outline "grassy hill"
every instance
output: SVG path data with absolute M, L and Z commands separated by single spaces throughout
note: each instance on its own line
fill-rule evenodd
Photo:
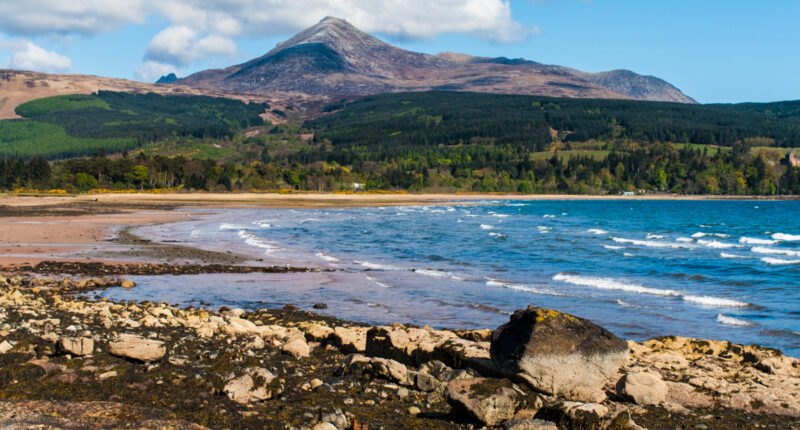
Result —
M 110 153 L 138 148 L 149 143 L 176 136 L 188 136 L 219 139 L 233 136 L 237 130 L 254 125 L 260 125 L 264 123 L 259 115 L 265 112 L 269 106 L 265 104 L 248 104 L 235 100 L 202 96 L 163 96 L 151 93 L 145 94 L 135 94 L 101 91 L 91 95 L 66 95 L 35 100 L 18 106 L 15 112 L 25 119 L 0 121 L 0 156 L 13 156 L 28 157 L 36 155 L 48 158 L 62 158 L 89 155 L 101 150 Z

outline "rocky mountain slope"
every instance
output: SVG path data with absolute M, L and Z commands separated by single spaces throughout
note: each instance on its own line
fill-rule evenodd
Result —
M 228 68 L 203 71 L 178 81 L 181 85 L 251 94 L 261 94 L 275 92 L 293 93 L 313 96 L 344 97 L 404 91 L 447 90 L 542 95 L 560 97 L 617 98 L 695 103 L 692 99 L 664 80 L 623 70 L 593 74 L 558 66 L 552 66 L 520 59 L 474 57 L 462 54 L 444 53 L 435 56 L 402 50 L 359 30 L 344 20 L 327 17 L 314 26 L 279 44 L 264 56 Z

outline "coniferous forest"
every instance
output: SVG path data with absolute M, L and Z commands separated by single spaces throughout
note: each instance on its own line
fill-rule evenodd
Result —
M 800 102 L 728 105 L 696 105 L 655 102 L 554 98 L 450 92 L 401 93 L 367 97 L 356 101 L 339 100 L 322 109 L 322 115 L 308 120 L 290 108 L 282 112 L 290 121 L 275 126 L 259 118 L 270 106 L 206 97 L 170 97 L 102 92 L 89 96 L 65 96 L 39 100 L 19 106 L 17 113 L 27 119 L 0 122 L 0 187 L 83 191 L 95 188 L 124 189 L 173 188 L 204 190 L 383 190 L 601 194 L 616 194 L 626 191 L 738 195 L 800 195 L 800 168 L 781 163 L 788 152 L 800 145 Z

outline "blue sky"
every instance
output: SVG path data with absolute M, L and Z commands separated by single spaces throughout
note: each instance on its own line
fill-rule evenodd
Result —
M 208 68 L 232 65 L 264 54 L 279 42 L 328 15 L 340 16 L 386 41 L 406 49 L 430 53 L 451 51 L 483 56 L 521 57 L 549 64 L 558 64 L 592 72 L 624 68 L 665 79 L 702 103 L 800 99 L 800 2 L 785 0 L 748 1 L 570 0 L 375 0 L 107 0 L 0 0 L 0 66 L 44 71 L 91 74 L 149 81 L 170 70 L 185 75 Z

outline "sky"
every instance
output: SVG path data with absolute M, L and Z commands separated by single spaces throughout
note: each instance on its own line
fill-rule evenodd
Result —
M 0 67 L 56 73 L 90 74 L 152 82 L 169 72 L 184 76 L 204 69 L 230 66 L 263 55 L 277 44 L 328 15 L 344 18 L 359 28 L 401 48 L 433 54 L 449 50 L 479 56 L 521 58 L 593 72 L 624 69 L 665 79 L 701 103 L 759 102 L 800 99 L 800 2 L 791 0 L 357 0 L 0 0 Z

